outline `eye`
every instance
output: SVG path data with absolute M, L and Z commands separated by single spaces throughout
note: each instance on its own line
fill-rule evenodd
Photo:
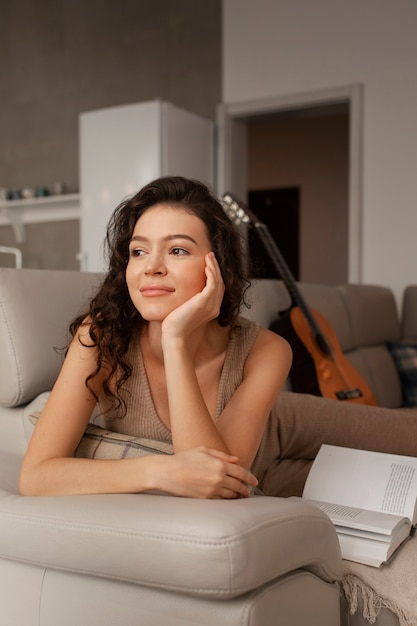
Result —
M 133 248 L 131 249 L 130 250 L 130 256 L 134 258 L 143 256 L 145 251 L 139 248 Z
M 179 247 L 174 247 L 173 249 L 172 247 L 170 254 L 174 255 L 175 256 L 188 255 L 189 253 L 186 249 Z

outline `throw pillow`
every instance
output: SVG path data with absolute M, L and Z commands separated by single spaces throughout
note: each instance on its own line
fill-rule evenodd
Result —
M 130 458 L 155 454 L 173 454 L 173 449 L 172 444 L 145 438 L 138 438 L 111 431 L 89 423 L 75 452 L 74 456 L 80 458 L 111 459 L 115 459 Z M 35 412 L 29 415 L 29 419 L 32 424 L 36 424 L 40 413 Z
M 404 343 L 400 342 L 388 342 L 387 345 L 397 368 L 402 388 L 403 400 L 404 407 L 417 407 L 417 344 Z

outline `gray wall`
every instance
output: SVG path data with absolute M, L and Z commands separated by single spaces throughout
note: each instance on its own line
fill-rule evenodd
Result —
M 68 192 L 78 192 L 78 116 L 80 112 L 111 106 L 160 98 L 214 120 L 217 105 L 221 100 L 221 0 L 35 0 L 0 0 L 1 27 L 0 54 L 0 186 L 10 189 L 40 186 L 52 187 L 55 182 L 62 182 Z M 78 228 L 58 224 L 50 227 L 48 233 L 56 228 L 57 246 L 68 246 L 68 252 L 42 250 L 38 243 L 42 236 L 43 225 L 37 225 L 28 229 L 28 239 L 24 246 L 24 265 L 31 267 L 79 266 L 75 261 L 70 261 L 72 253 L 78 246 Z M 0 245 L 14 245 L 11 229 L 6 226 L 0 228 Z M 0 254 L 0 265 L 8 265 L 8 260 Z M 54 240 L 54 236 L 45 234 L 46 238 Z

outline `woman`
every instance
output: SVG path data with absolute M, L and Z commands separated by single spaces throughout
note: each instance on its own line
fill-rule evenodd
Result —
M 203 184 L 177 176 L 153 181 L 116 209 L 108 229 L 109 271 L 87 314 L 78 317 L 71 326 L 73 338 L 59 376 L 35 429 L 22 468 L 20 482 L 20 493 L 34 495 L 140 492 L 154 490 L 187 497 L 216 498 L 247 497 L 258 481 L 249 470 L 257 452 L 272 406 L 288 374 L 292 356 L 290 347 L 282 338 L 240 317 L 239 312 L 247 282 L 244 277 L 239 235 L 216 199 Z M 99 460 L 74 458 L 74 453 L 97 402 L 103 415 L 114 430 L 172 442 L 174 454 L 118 460 Z

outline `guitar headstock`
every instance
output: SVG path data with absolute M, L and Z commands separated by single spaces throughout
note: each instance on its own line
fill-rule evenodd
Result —
M 222 197 L 222 205 L 226 213 L 231 220 L 236 224 L 248 224 L 252 222 L 252 218 L 249 210 L 235 197 L 229 192 L 226 192 Z

